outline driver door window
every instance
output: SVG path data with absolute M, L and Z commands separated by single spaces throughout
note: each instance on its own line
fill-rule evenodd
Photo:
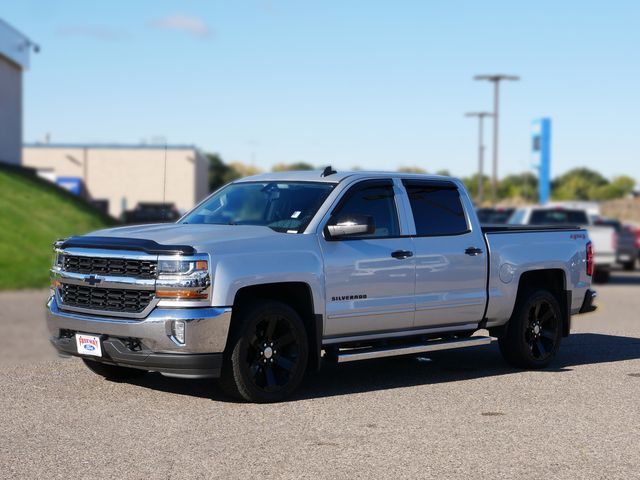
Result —
M 400 235 L 400 231 L 392 184 L 374 184 L 361 187 L 356 186 L 352 192 L 346 194 L 345 198 L 332 217 L 338 219 L 344 217 L 360 215 L 370 216 L 374 219 L 375 229 L 374 233 L 355 236 L 349 238 L 381 238 L 396 237 Z

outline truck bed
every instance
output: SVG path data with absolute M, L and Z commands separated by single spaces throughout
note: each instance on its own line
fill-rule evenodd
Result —
M 481 229 L 483 233 L 500 233 L 523 232 L 550 231 L 568 231 L 579 230 L 582 228 L 578 226 L 552 225 L 519 225 L 487 224 L 485 225 L 481 225 Z

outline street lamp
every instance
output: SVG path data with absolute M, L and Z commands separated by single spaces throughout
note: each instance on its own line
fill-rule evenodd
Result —
M 499 119 L 499 83 L 504 80 L 516 81 L 520 80 L 520 77 L 512 75 L 498 74 L 492 75 L 475 75 L 474 80 L 494 82 L 494 108 L 493 115 L 494 119 L 493 124 L 493 156 L 491 192 L 492 194 L 492 204 L 496 205 L 497 189 L 498 155 L 498 141 Z
M 483 140 L 483 122 L 485 117 L 492 117 L 494 114 L 487 112 L 469 112 L 464 115 L 467 117 L 478 117 L 478 196 L 477 201 L 479 206 L 482 205 L 484 198 L 484 184 L 483 180 L 484 174 L 484 152 L 485 148 Z

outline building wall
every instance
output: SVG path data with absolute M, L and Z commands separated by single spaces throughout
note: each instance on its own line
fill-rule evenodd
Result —
M 22 138 L 22 71 L 20 67 L 0 54 L 0 162 L 15 164 L 20 164 L 21 160 Z
M 68 147 L 41 145 L 42 146 L 28 146 L 23 149 L 23 165 L 43 170 L 52 170 L 57 177 L 70 176 L 82 178 L 91 199 L 107 199 L 109 203 L 109 213 L 115 217 L 119 217 L 123 210 L 134 208 L 138 202 L 162 202 L 165 194 L 165 201 L 174 203 L 179 210 L 187 210 L 191 208 L 208 193 L 206 158 L 195 149 L 169 147 L 166 152 L 166 181 L 164 176 L 165 156 L 164 147 L 155 148 L 149 147 Z

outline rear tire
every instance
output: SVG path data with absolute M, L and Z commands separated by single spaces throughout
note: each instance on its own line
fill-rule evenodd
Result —
M 148 371 L 144 370 L 113 365 L 83 358 L 84 364 L 94 373 L 108 379 L 115 380 L 126 380 L 143 377 Z
M 292 394 L 302 381 L 307 366 L 308 356 L 308 342 L 304 324 L 296 311 L 286 304 L 274 301 L 262 301 L 240 312 L 234 323 L 230 340 L 227 346 L 221 376 L 219 383 L 224 392 L 232 397 L 251 402 L 261 403 L 278 402 Z
M 499 346 L 502 354 L 506 361 L 516 367 L 528 369 L 538 369 L 546 367 L 557 354 L 560 344 L 562 333 L 562 317 L 559 303 L 555 296 L 546 290 L 537 290 L 523 293 L 520 298 L 506 328 L 505 332 L 499 339 Z
M 623 270 L 627 271 L 631 271 L 635 270 L 635 261 L 628 261 L 630 262 L 625 262 L 622 264 L 623 268 Z

